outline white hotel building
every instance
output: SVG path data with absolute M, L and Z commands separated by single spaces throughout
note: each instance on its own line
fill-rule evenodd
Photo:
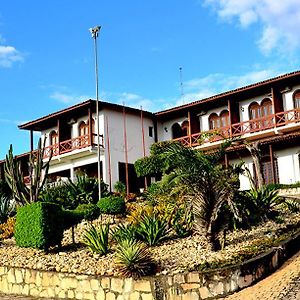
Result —
M 205 150 L 209 150 L 219 146 L 223 138 L 230 137 L 239 137 L 250 142 L 259 141 L 261 145 L 264 175 L 266 183 L 283 183 L 288 184 L 300 181 L 300 71 L 297 71 L 204 99 L 156 113 L 152 113 L 101 101 L 99 111 L 101 155 L 101 170 L 103 180 L 112 187 L 116 181 L 120 180 L 125 183 L 126 165 L 128 170 L 130 191 L 134 191 L 143 186 L 143 180 L 136 177 L 133 166 L 134 162 L 145 155 L 149 155 L 150 145 L 157 141 L 177 140 L 189 147 L 199 148 Z M 45 161 L 52 150 L 53 155 L 50 165 L 49 174 L 54 180 L 60 177 L 74 177 L 74 172 L 78 169 L 84 170 L 88 175 L 97 176 L 97 137 L 95 124 L 96 120 L 96 101 L 88 100 L 79 104 L 20 125 L 20 129 L 30 131 L 30 144 L 33 151 L 33 132 L 39 131 L 42 137 L 47 137 L 46 146 Z M 253 172 L 253 164 L 248 151 L 241 145 L 228 150 L 225 156 L 225 163 L 234 163 L 243 160 L 251 172 Z M 220 135 L 200 142 L 200 137 L 204 132 L 220 132 Z M 241 188 L 246 189 L 250 187 L 248 178 L 241 176 Z M 20 162 L 24 165 L 29 154 L 19 155 Z

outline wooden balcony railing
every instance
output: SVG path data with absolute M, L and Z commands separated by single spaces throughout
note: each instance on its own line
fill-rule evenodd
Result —
M 90 135 L 88 134 L 86 135 L 85 135 L 74 138 L 46 147 L 45 146 L 44 158 L 49 158 L 52 152 L 52 156 L 56 156 L 62 154 L 71 152 L 75 150 L 80 149 L 94 145 L 97 145 L 97 136 L 96 134 L 92 134 L 92 140 Z M 103 146 L 103 136 L 101 135 L 99 136 L 100 140 L 100 145 Z
M 230 138 L 263 131 L 277 127 L 280 127 L 294 123 L 300 123 L 300 108 L 282 112 L 281 112 L 264 117 L 251 120 L 243 122 L 232 124 L 233 125 L 193 134 L 175 139 L 173 140 L 178 141 L 185 146 L 198 146 L 206 142 L 213 142 L 227 138 Z

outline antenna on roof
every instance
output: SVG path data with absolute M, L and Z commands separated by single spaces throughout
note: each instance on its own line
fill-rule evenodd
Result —
M 183 103 L 184 105 L 184 101 L 183 96 L 184 96 L 183 87 L 182 72 L 182 67 L 179 67 L 180 82 L 181 96 L 180 94 Z

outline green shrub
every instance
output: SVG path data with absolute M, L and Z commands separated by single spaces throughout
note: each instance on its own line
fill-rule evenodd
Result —
M 82 219 L 84 219 L 90 221 L 97 219 L 100 215 L 100 208 L 95 204 L 81 204 L 74 210 L 77 212 L 82 213 Z
M 37 202 L 35 203 L 29 204 L 19 208 L 18 207 L 16 219 L 15 236 L 16 244 L 21 247 L 29 247 L 47 250 L 51 246 L 60 245 L 63 237 L 63 224 L 62 222 L 63 218 L 61 206 L 52 203 L 42 202 Z
M 117 181 L 114 185 L 114 189 L 116 192 L 121 194 L 121 195 L 125 194 L 126 196 L 126 186 L 123 182 L 119 181 Z
M 92 225 L 91 224 L 90 228 L 85 231 L 83 238 L 83 243 L 91 250 L 89 251 L 95 252 L 101 255 L 105 255 L 109 250 L 109 229 L 110 227 L 108 222 L 106 225 L 100 225 L 97 229 Z
M 131 277 L 138 278 L 142 276 L 146 276 L 155 273 L 156 265 L 147 248 L 143 243 L 132 240 L 124 239 L 118 246 L 116 250 L 116 257 L 115 262 L 120 274 L 126 277 Z
M 124 214 L 126 209 L 125 202 L 123 198 L 118 196 L 108 196 L 110 197 L 105 197 L 99 200 L 97 204 L 100 209 L 100 212 L 106 214 L 114 214 L 112 215 L 119 214 Z
M 70 228 L 78 224 L 84 219 L 84 215 L 82 211 L 70 210 L 63 210 L 62 212 L 63 216 L 63 220 L 62 222 L 64 229 L 65 230 Z
M 166 220 L 160 218 L 154 214 L 153 215 L 147 216 L 147 215 L 143 217 L 137 226 L 137 231 L 138 235 L 141 240 L 146 242 L 149 246 L 153 246 L 158 244 L 167 237 L 168 233 L 168 225 Z

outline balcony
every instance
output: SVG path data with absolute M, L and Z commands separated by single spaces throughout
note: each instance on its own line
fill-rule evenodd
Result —
M 97 145 L 97 134 L 92 134 L 92 138 L 90 134 L 86 135 L 80 136 L 78 137 L 63 141 L 59 143 L 46 147 L 45 148 L 44 155 L 44 159 L 50 158 L 51 154 L 54 157 L 59 155 L 73 152 L 73 151 Z M 103 147 L 103 135 L 99 135 L 100 142 L 100 146 Z
M 287 111 L 269 115 L 265 117 L 254 119 L 247 121 L 233 124 L 229 126 L 222 127 L 204 132 L 197 133 L 175 139 L 173 141 L 178 141 L 185 146 L 193 147 L 200 146 L 206 143 L 211 143 L 226 139 L 235 137 L 242 136 L 246 138 L 257 137 L 265 134 L 269 131 L 274 132 L 274 128 L 275 129 L 282 132 L 294 130 L 296 127 L 300 127 L 300 108 Z

